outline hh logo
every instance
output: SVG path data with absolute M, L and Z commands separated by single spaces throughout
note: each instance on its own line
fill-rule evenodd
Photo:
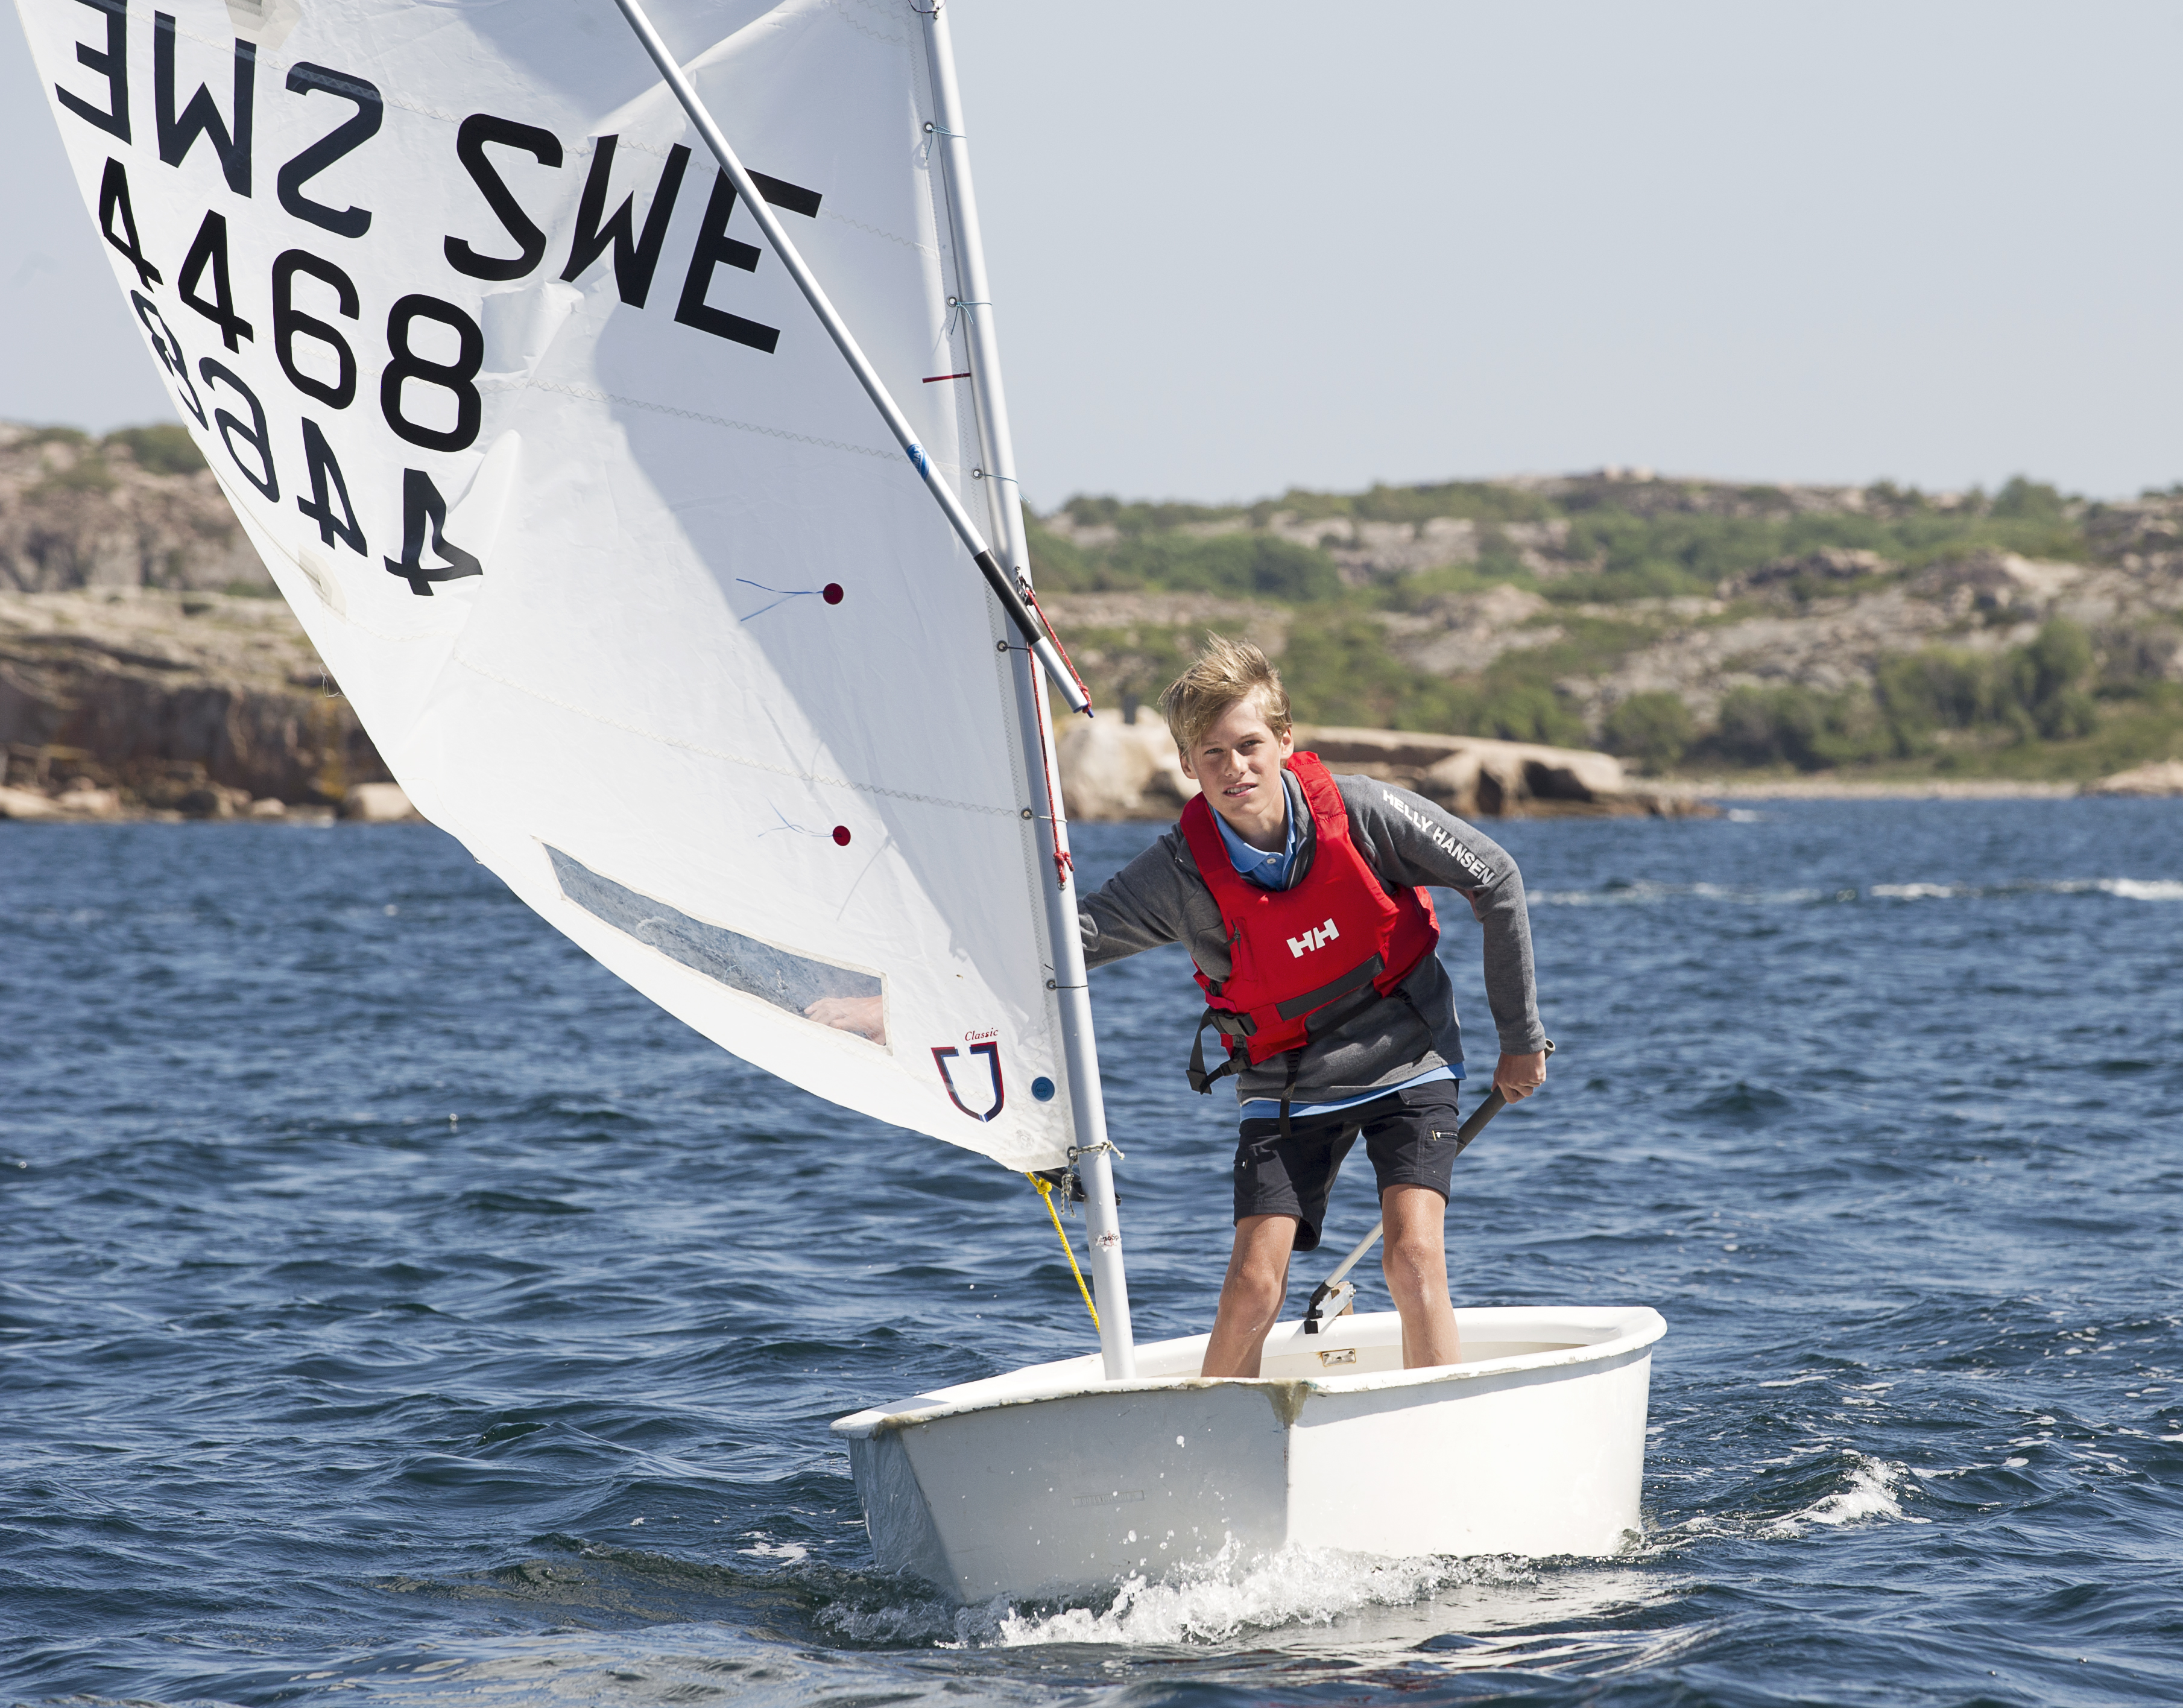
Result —
M 954 1046 L 933 1047 L 932 1054 L 942 1081 L 954 1105 L 963 1113 L 977 1121 L 990 1122 L 1001 1112 L 1004 1100 L 1004 1088 L 997 1040 L 969 1043 L 969 1055 L 983 1058 L 991 1077 L 991 1105 L 981 1111 L 966 1104 L 955 1080 L 950 1062 L 959 1058 L 961 1052 Z
M 1293 958 L 1300 958 L 1308 952 L 1322 947 L 1327 943 L 1339 937 L 1339 932 L 1333 920 L 1330 917 L 1320 926 L 1308 929 L 1301 936 L 1286 939 Z

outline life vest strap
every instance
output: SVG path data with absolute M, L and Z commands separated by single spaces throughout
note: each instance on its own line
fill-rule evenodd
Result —
M 1373 986 L 1383 968 L 1381 958 L 1376 954 L 1351 973 L 1282 1007 L 1279 1013 L 1285 1021 L 1305 1015 L 1307 1045 L 1356 1018 L 1379 1002 L 1393 999 L 1402 1000 L 1424 1026 L 1428 1024 L 1406 983 L 1384 993 Z M 1218 1078 L 1239 1071 L 1244 1049 L 1239 1040 L 1253 1036 L 1258 1029 L 1249 1015 L 1208 1005 L 1202 1013 L 1196 1029 L 1186 1075 L 1192 1090 L 1207 1095 Z M 1286 1053 L 1289 1065 L 1280 1110 L 1283 1137 L 1288 1137 L 1288 1107 L 1304 1051 L 1301 1047 Z M 1208 1073 L 1204 1062 L 1203 1032 L 1210 1026 L 1228 1043 L 1229 1059 Z
M 1203 1010 L 1197 1026 L 1186 1074 L 1192 1091 L 1209 1095 L 1213 1083 L 1222 1077 L 1238 1071 L 1237 1054 L 1241 1047 L 1232 1040 L 1247 1035 L 1254 1029 L 1248 1016 L 1208 1007 Z M 1230 1040 L 1228 1060 L 1208 1073 L 1204 1064 L 1203 1032 L 1211 1025 L 1224 1039 Z
M 1285 1021 L 1305 1016 L 1379 977 L 1386 970 L 1383 956 L 1377 953 L 1329 983 L 1277 1004 L 1276 1013 Z

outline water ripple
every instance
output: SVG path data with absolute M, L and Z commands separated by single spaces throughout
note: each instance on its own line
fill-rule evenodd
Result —
M 1304 1551 L 1224 1561 L 1066 1601 L 959 1608 L 871 1567 L 832 1416 L 1089 1345 L 1082 1308 L 1036 1199 L 1012 1176 L 795 1094 L 699 1041 L 548 932 L 450 841 L 423 828 L 303 836 L 278 826 L 0 826 L 0 1055 L 9 1072 L 0 1171 L 0 1327 L 10 1449 L 0 1464 L 0 1683 L 23 1701 L 611 1703 L 1335 1704 L 1392 1690 L 1425 1702 L 1640 1705 L 2165 1703 L 2183 1700 L 2183 809 L 2170 802 L 1799 803 L 1713 822 L 1523 822 L 1500 829 L 1530 879 L 1555 1077 L 1465 1156 L 1450 1221 L 1451 1266 L 1466 1301 L 1653 1303 L 1671 1321 L 1655 1363 L 1644 1539 L 1612 1561 L 1373 1561 Z M 1124 1168 L 1140 1333 L 1202 1328 L 1226 1248 L 1228 1128 L 1180 1080 L 1195 990 L 1169 950 L 1100 975 L 1102 1047 Z M 1079 864 L 1093 881 L 1146 843 L 1151 826 L 1082 831 Z M 1444 951 L 1471 1015 L 1485 1015 L 1469 928 L 1453 910 Z M 1369 1182 L 1343 1177 L 1330 1239 L 1370 1220 Z M 1421 1464 L 1419 1476 L 1491 1477 L 1493 1466 Z

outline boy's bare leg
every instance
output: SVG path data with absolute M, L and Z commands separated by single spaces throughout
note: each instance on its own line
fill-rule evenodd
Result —
M 1298 1220 L 1286 1215 L 1255 1215 L 1238 1221 L 1231 1255 L 1200 1374 L 1204 1377 L 1258 1377 L 1264 1338 L 1277 1320 L 1285 1294 L 1286 1277 Z
M 1404 1368 L 1415 1368 L 1459 1362 L 1458 1333 L 1448 1291 L 1444 1248 L 1445 1199 L 1430 1187 L 1397 1184 L 1384 1190 L 1381 1198 L 1385 1231 L 1382 1270 L 1401 1320 Z

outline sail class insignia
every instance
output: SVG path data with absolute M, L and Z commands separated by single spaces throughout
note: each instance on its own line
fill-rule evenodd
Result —
M 955 1046 L 933 1047 L 932 1054 L 943 1082 L 954 1105 L 964 1114 L 980 1122 L 990 1122 L 1001 1113 L 1005 1099 L 1003 1077 L 999 1058 L 999 1043 L 996 1040 L 971 1043 L 968 1050 L 972 1056 L 984 1058 L 991 1078 L 991 1105 L 980 1111 L 965 1102 L 951 1068 L 951 1062 L 962 1054 Z

